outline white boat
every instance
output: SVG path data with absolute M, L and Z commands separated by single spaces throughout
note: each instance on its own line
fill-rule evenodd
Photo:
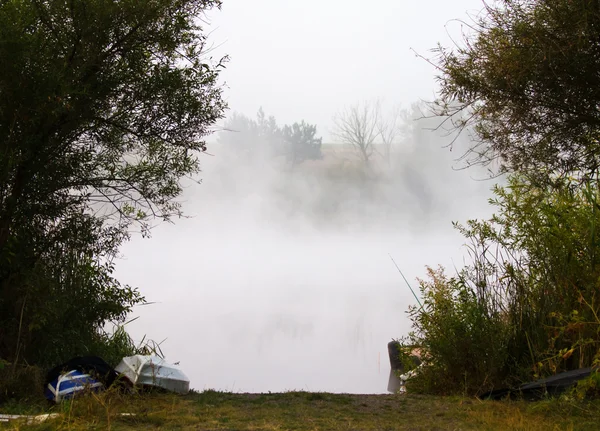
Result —
M 115 370 L 125 376 L 135 385 L 150 386 L 159 387 L 176 393 L 185 394 L 189 392 L 189 388 L 190 382 L 187 376 L 176 366 L 167 362 L 163 359 L 157 356 L 149 355 L 134 355 L 136 356 L 125 357 L 115 368 Z

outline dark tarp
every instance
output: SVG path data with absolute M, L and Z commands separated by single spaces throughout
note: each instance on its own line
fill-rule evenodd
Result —
M 90 374 L 94 378 L 103 383 L 104 387 L 109 388 L 119 376 L 117 372 L 101 358 L 94 356 L 84 356 L 82 357 L 75 357 L 66 362 L 55 367 L 49 371 L 46 376 L 45 387 L 51 382 L 55 381 L 63 372 L 67 372 L 72 370 L 76 370 L 86 374 Z
M 589 367 L 560 373 L 554 376 L 536 381 L 524 384 L 514 389 L 505 388 L 496 390 L 483 394 L 479 398 L 483 399 L 500 400 L 508 397 L 519 396 L 525 399 L 532 400 L 540 399 L 546 395 L 554 396 L 561 393 L 570 387 L 574 386 L 578 381 L 591 375 L 593 368 Z

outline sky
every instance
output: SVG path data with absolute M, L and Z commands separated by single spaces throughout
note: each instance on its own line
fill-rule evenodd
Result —
M 454 41 L 459 42 L 464 26 L 459 20 L 469 22 L 469 17 L 477 14 L 482 8 L 481 0 L 446 1 L 442 0 L 375 0 L 368 2 L 357 0 L 307 0 L 303 1 L 281 0 L 224 0 L 221 11 L 213 11 L 208 15 L 215 59 L 227 53 L 231 59 L 222 76 L 229 88 L 227 99 L 231 109 L 253 116 L 261 105 L 267 114 L 275 114 L 280 123 L 288 124 L 303 119 L 316 125 L 327 143 L 331 140 L 331 117 L 341 109 L 360 100 L 383 99 L 386 103 L 408 105 L 420 99 L 433 100 L 435 88 L 435 68 L 414 53 L 430 58 L 434 55 L 431 51 L 439 43 L 450 47 Z
M 179 362 L 194 388 L 250 392 L 297 390 L 385 394 L 390 370 L 386 343 L 409 333 L 408 306 L 417 304 L 389 257 L 394 258 L 415 290 L 426 273 L 425 266 L 442 264 L 452 272 L 464 260 L 463 240 L 451 223 L 489 215 L 490 181 L 475 181 L 482 176 L 480 170 L 455 170 L 457 153 L 444 148 L 449 139 L 416 128 L 394 155 L 393 168 L 371 185 L 362 184 L 343 161 L 338 165 L 334 155 L 292 173 L 279 170 L 263 160 L 248 159 L 211 145 L 202 160 L 201 184 L 187 184 L 181 200 L 186 217 L 154 228 L 151 239 L 134 238 L 123 248 L 116 275 L 121 282 L 138 287 L 152 305 L 136 308 L 128 328 L 138 342 L 145 336 L 160 342 L 168 361 Z M 389 106 L 400 104 L 407 107 L 419 99 L 432 100 L 435 91 L 434 68 L 414 55 L 411 48 L 424 55 L 439 42 L 451 44 L 447 31 L 457 35 L 462 27 L 452 20 L 480 10 L 481 1 L 341 1 L 224 0 L 222 10 L 209 12 L 213 58 L 228 54 L 231 59 L 221 77 L 226 83 L 225 95 L 231 110 L 253 117 L 260 106 L 282 124 L 303 120 L 316 124 L 326 143 L 331 139 L 332 116 L 347 105 L 363 100 L 384 99 Z M 342 179 L 319 175 L 325 169 L 321 163 L 330 163 Z

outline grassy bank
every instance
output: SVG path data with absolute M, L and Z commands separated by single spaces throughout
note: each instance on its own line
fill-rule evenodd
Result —
M 48 409 L 38 406 L 7 405 L 0 407 L 0 413 L 35 414 L 53 412 L 60 413 L 59 417 L 40 424 L 28 425 L 21 421 L 0 424 L 0 430 L 126 430 L 149 429 L 182 430 L 397 430 L 597 430 L 600 413 L 600 402 L 577 404 L 564 401 L 545 401 L 536 403 L 518 402 L 482 402 L 476 399 L 403 395 L 340 395 L 324 393 L 291 392 L 280 394 L 236 394 L 208 391 L 182 397 L 169 394 L 158 394 L 138 396 L 124 396 L 112 394 L 84 398 Z

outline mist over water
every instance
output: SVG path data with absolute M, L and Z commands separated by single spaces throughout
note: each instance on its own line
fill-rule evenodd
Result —
M 451 272 L 462 264 L 463 240 L 450 223 L 489 214 L 490 181 L 475 181 L 476 171 L 453 171 L 455 153 L 442 148 L 447 141 L 418 127 L 395 151 L 392 168 L 374 167 L 367 177 L 352 172 L 355 162 L 340 162 L 345 156 L 340 147 L 325 148 L 323 161 L 308 161 L 292 169 L 272 159 L 240 157 L 239 152 L 215 143 L 208 148 L 211 155 L 202 155 L 202 184 L 188 184 L 182 199 L 187 218 L 154 228 L 151 240 L 136 237 L 122 249 L 124 257 L 117 266 L 119 280 L 139 287 L 151 305 L 136 308 L 134 315 L 141 317 L 127 327 L 136 340 L 146 335 L 157 341 L 165 340 L 161 347 L 171 363 L 179 361 L 193 388 L 256 392 L 296 390 L 360 393 L 385 393 L 390 370 L 386 343 L 407 333 L 411 327 L 405 312 L 416 301 L 387 254 L 391 254 L 416 290 L 418 286 L 415 278 L 425 276 L 425 265 L 443 265 Z

